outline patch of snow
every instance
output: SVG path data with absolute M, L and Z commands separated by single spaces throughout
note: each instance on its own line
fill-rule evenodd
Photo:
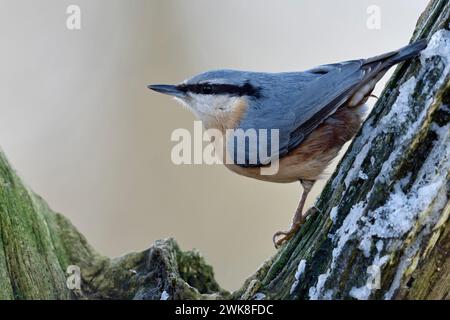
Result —
M 352 167 L 347 173 L 347 175 L 344 181 L 344 183 L 347 189 L 349 187 L 350 183 L 355 177 L 357 173 L 359 173 L 360 168 L 370 149 L 372 140 L 373 140 L 374 136 L 372 136 L 372 138 L 369 143 L 365 144 L 361 151 L 359 152 L 354 161 Z
M 303 273 L 304 273 L 306 265 L 306 259 L 305 261 L 304 259 L 300 261 L 298 266 L 297 271 L 295 275 L 295 279 L 298 280 L 299 280 Z
M 384 244 L 382 240 L 378 240 L 380 241 L 377 241 L 376 246 L 378 252 L 381 252 L 383 250 Z
M 325 282 L 328 277 L 330 273 L 330 270 L 328 270 L 327 273 L 319 275 L 317 284 L 309 289 L 309 296 L 310 300 L 319 300 L 319 298 L 322 298 L 322 293 Z
M 372 245 L 372 239 L 370 238 L 364 238 L 360 243 L 358 247 L 363 253 L 366 258 L 368 258 L 370 257 L 370 253 Z
M 255 300 L 265 300 L 266 297 L 264 293 L 259 292 L 255 294 L 253 298 Z
M 367 285 L 365 285 L 363 286 L 358 288 L 354 287 L 352 287 L 349 293 L 350 296 L 356 299 L 361 300 L 367 300 L 370 295 L 372 291 Z
M 299 283 L 301 277 L 305 270 L 306 264 L 306 260 L 302 259 L 299 263 L 297 270 L 295 274 L 295 280 L 292 286 L 291 287 L 290 294 L 292 295 Z
M 381 127 L 385 127 L 392 130 L 394 124 L 395 129 L 397 129 L 398 125 L 404 124 L 408 120 L 408 116 L 410 113 L 410 99 L 413 92 L 417 84 L 417 81 L 415 77 L 411 77 L 404 83 L 400 86 L 398 96 L 395 102 L 387 116 L 380 121 Z
M 337 245 L 333 251 L 333 262 L 339 255 L 344 246 L 351 237 L 359 229 L 358 222 L 362 216 L 365 210 L 365 202 L 359 202 L 351 208 L 349 213 L 344 220 L 343 224 L 337 231 L 332 240 L 337 240 Z
M 372 125 L 373 121 L 374 120 L 370 118 L 366 121 L 366 125 L 362 128 L 362 131 L 360 139 L 353 141 L 354 145 L 352 150 L 350 151 L 351 153 L 353 149 L 358 150 L 364 146 L 365 145 L 371 143 L 369 140 L 371 136 L 371 133 L 374 129 Z M 337 182 L 341 180 L 344 175 L 348 175 L 348 174 L 351 169 L 349 170 L 343 168 L 347 168 L 346 164 L 344 162 L 340 167 L 340 168 L 336 177 L 332 182 L 332 187 L 334 188 L 335 187 Z
M 368 178 L 367 173 L 366 175 L 363 171 L 359 171 L 358 177 L 363 180 L 367 180 Z
M 163 291 L 161 295 L 160 300 L 168 300 L 170 296 L 169 295 L 166 291 Z
M 421 56 L 421 61 L 422 65 L 425 65 L 427 59 L 437 55 L 442 57 L 448 66 L 450 63 L 450 31 L 443 29 L 441 29 L 434 34 L 428 43 L 428 47 L 422 51 Z
M 333 207 L 330 212 L 330 218 L 333 222 L 334 223 L 336 222 L 338 211 L 338 206 L 334 207 Z
M 423 222 L 426 228 L 427 233 L 429 233 L 433 224 L 437 222 L 441 210 L 446 204 L 448 200 L 445 186 L 446 182 L 445 176 L 439 176 L 439 173 L 450 168 L 450 123 L 445 126 L 441 127 L 433 125 L 434 130 L 438 136 L 432 151 L 421 170 L 418 174 L 425 180 L 432 180 L 428 185 L 423 184 L 416 190 L 416 196 L 413 200 L 413 205 L 425 208 L 435 200 L 434 211 L 427 220 Z M 402 278 L 405 271 L 410 265 L 420 246 L 422 239 L 419 237 L 412 245 L 407 248 L 401 259 L 389 291 L 385 295 L 385 299 L 391 299 L 399 287 Z M 437 163 L 437 159 L 443 159 L 441 163 Z
M 360 202 L 351 209 L 349 213 L 344 220 L 342 225 L 336 232 L 332 239 L 333 241 L 337 242 L 332 252 L 332 260 L 327 272 L 318 276 L 317 284 L 309 289 L 309 296 L 310 300 L 317 300 L 321 298 L 326 298 L 323 292 L 324 287 L 326 280 L 331 273 L 335 266 L 336 260 L 339 256 L 343 248 L 352 235 L 355 233 L 358 228 L 358 221 L 362 215 L 364 208 L 364 203 Z
M 385 238 L 400 237 L 409 231 L 418 214 L 428 207 L 437 196 L 440 189 L 446 185 L 446 177 L 438 173 L 447 170 L 450 166 L 450 145 L 448 145 L 450 124 L 441 128 L 437 126 L 432 127 L 439 137 L 435 142 L 430 154 L 419 171 L 415 182 L 406 195 L 402 190 L 402 180 L 395 185 L 392 193 L 386 204 L 372 212 L 371 215 L 373 222 L 370 226 L 370 230 L 364 230 L 364 233 L 369 236 L 366 232 L 381 238 Z M 436 159 L 440 159 L 440 162 Z
M 333 298 L 333 290 L 329 289 L 331 290 L 328 290 L 324 293 L 323 298 L 325 300 L 332 300 Z
M 360 287 L 352 287 L 349 293 L 350 296 L 356 299 L 361 300 L 368 300 L 373 291 L 379 289 L 380 285 L 381 269 L 385 263 L 389 260 L 390 255 L 384 255 L 383 257 L 379 257 L 384 246 L 382 239 L 376 242 L 377 253 L 371 264 L 367 269 L 369 276 L 366 280 L 366 284 Z

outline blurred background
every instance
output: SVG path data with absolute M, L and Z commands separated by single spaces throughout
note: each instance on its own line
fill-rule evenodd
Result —
M 408 43 L 418 17 L 426 5 L 427 0 L 358 0 L 336 1 L 310 0 L 261 1 L 177 0 L 71 0 L 0 0 L 0 145 L 18 172 L 32 189 L 45 198 L 54 210 L 64 213 L 102 254 L 113 256 L 147 248 L 157 239 L 174 236 L 184 250 L 197 248 L 213 266 L 219 283 L 226 289 L 234 290 L 274 252 L 271 239 L 274 232 L 288 227 L 300 195 L 299 184 L 270 184 L 238 176 L 217 165 L 173 165 L 170 158 L 172 147 L 176 144 L 169 139 L 172 131 L 178 128 L 193 130 L 194 116 L 166 96 L 159 95 L 146 89 L 147 83 L 176 83 L 208 69 L 228 68 L 261 71 L 290 71 L 307 69 L 320 64 L 371 56 L 398 48 Z M 70 30 L 66 27 L 67 7 L 74 4 L 81 8 L 81 30 Z M 380 10 L 380 29 L 367 28 L 368 8 L 375 4 Z M 325 180 L 316 185 L 307 205 L 312 205 Z M 376 93 L 381 91 L 386 78 L 378 86 Z

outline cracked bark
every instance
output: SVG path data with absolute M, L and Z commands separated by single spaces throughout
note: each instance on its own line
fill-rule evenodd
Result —
M 242 288 L 231 294 L 221 289 L 214 279 L 213 270 L 196 251 L 182 252 L 173 239 L 158 241 L 148 250 L 111 259 L 98 254 L 65 217 L 52 211 L 42 199 L 26 187 L 8 163 L 4 155 L 0 152 L 0 299 L 160 299 L 162 295 L 172 299 L 252 299 L 264 297 L 274 299 L 347 299 L 354 298 L 381 299 L 450 299 L 450 294 L 449 151 L 450 90 L 449 59 L 436 55 L 403 64 L 396 71 L 358 135 L 354 140 L 316 203 L 315 212 L 294 239 L 285 245 L 245 282 Z M 419 20 L 412 40 L 431 38 L 437 31 L 450 28 L 450 3 L 446 0 L 432 0 Z M 82 290 L 69 290 L 66 285 L 66 269 L 71 264 L 81 268 Z M 402 95 L 409 99 L 407 114 L 396 113 Z M 408 223 L 399 227 L 392 223 L 397 215 Z M 404 208 L 394 201 L 399 195 L 404 202 Z

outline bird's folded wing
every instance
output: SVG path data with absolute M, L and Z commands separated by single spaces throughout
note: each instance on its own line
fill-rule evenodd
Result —
M 272 130 L 276 128 L 279 132 L 279 144 L 277 150 L 272 150 L 271 146 L 270 131 L 266 144 L 259 139 L 256 145 L 237 148 L 236 142 L 233 146 L 235 163 L 244 167 L 259 166 L 269 163 L 271 159 L 283 156 L 296 147 L 305 139 L 307 135 L 348 100 L 354 90 L 363 79 L 365 71 L 361 67 L 365 60 L 355 60 L 341 63 L 321 66 L 304 72 L 305 78 L 310 79 L 301 86 L 296 88 L 296 92 L 287 92 L 290 102 L 279 106 L 282 110 L 259 110 L 259 117 L 250 116 L 241 123 L 240 128 L 246 130 L 250 128 Z M 260 154 L 261 146 L 267 149 Z
M 355 60 L 332 65 L 328 65 L 311 70 L 310 72 L 323 72 L 323 70 L 328 70 L 321 77 L 312 81 L 299 92 L 297 103 L 291 106 L 295 116 L 295 121 L 290 129 L 289 141 L 284 141 L 284 144 L 280 143 L 280 156 L 297 147 L 313 130 L 347 101 L 354 92 L 355 88 L 361 83 L 364 78 L 365 72 L 362 68 L 363 60 Z

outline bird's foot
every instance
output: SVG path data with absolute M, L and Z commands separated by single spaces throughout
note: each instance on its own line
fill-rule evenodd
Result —
M 311 210 L 308 211 L 304 214 L 302 214 L 304 205 L 308 194 L 316 181 L 311 180 L 307 180 L 301 179 L 303 180 L 299 180 L 303 188 L 303 192 L 299 204 L 295 213 L 291 227 L 288 231 L 280 231 L 275 233 L 273 237 L 273 241 L 275 248 L 279 248 L 283 244 L 292 238 L 297 232 L 300 228 L 305 222 L 307 217 L 310 214 Z M 277 240 L 279 236 L 283 236 L 281 238 Z
M 313 206 L 304 214 L 297 220 L 293 222 L 293 223 L 288 231 L 280 231 L 275 233 L 273 237 L 273 242 L 275 246 L 276 250 L 277 249 L 286 242 L 293 238 L 301 227 L 307 220 L 310 216 L 315 215 L 320 212 L 317 208 Z M 281 238 L 277 240 L 279 236 L 283 236 Z
M 275 246 L 276 250 L 277 249 L 283 244 L 294 237 L 297 232 L 304 223 L 306 220 L 306 216 L 302 217 L 298 222 L 292 224 L 290 229 L 287 231 L 279 231 L 274 234 L 273 238 L 273 242 Z M 281 235 L 281 238 L 277 240 L 278 239 Z

